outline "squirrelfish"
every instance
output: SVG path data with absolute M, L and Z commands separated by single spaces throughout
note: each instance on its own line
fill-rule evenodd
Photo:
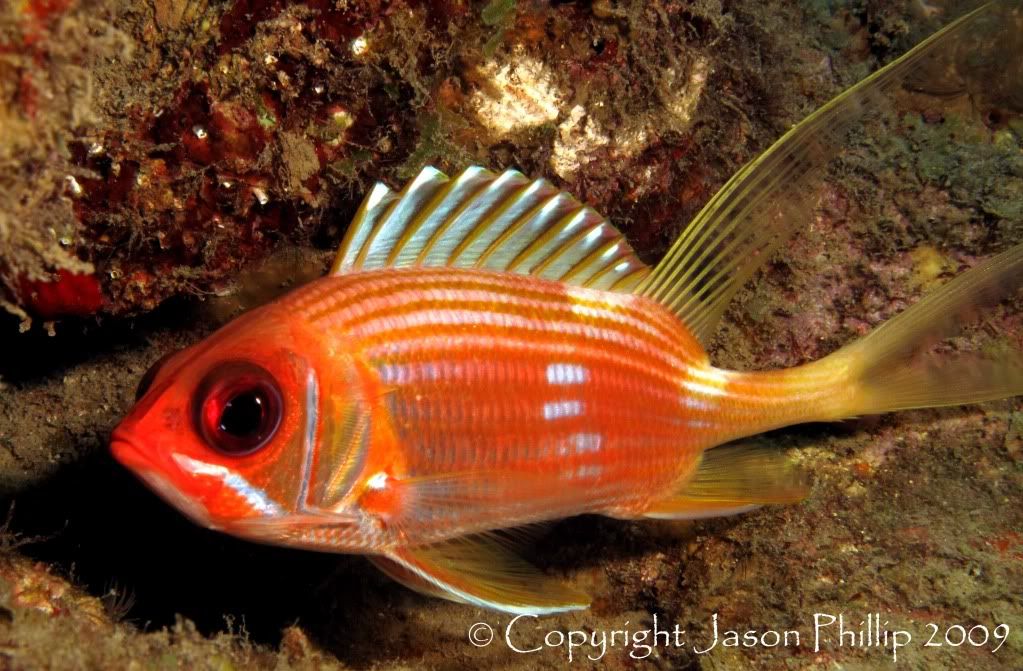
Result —
M 137 404 L 111 437 L 114 456 L 196 523 L 254 541 L 332 552 L 365 554 L 387 574 L 420 592 L 511 613 L 548 613 L 587 607 L 588 596 L 529 567 L 493 532 L 589 512 L 624 519 L 686 519 L 729 514 L 804 497 L 803 479 L 778 451 L 733 441 L 781 426 L 912 408 L 979 402 L 1023 393 L 1023 360 L 1016 352 L 993 359 L 916 352 L 930 338 L 947 335 L 962 311 L 1016 289 L 1023 278 L 1023 244 L 980 263 L 860 339 L 815 362 L 784 370 L 745 373 L 712 366 L 705 349 L 732 296 L 813 211 L 811 184 L 838 150 L 843 133 L 872 108 L 873 100 L 904 81 L 993 11 L 989 5 L 953 23 L 810 116 L 729 181 L 654 268 L 645 265 L 610 222 L 545 181 L 472 167 L 451 178 L 428 167 L 398 193 L 379 183 L 368 194 L 349 228 L 330 274 L 240 317 L 205 340 L 167 358 L 146 374 Z

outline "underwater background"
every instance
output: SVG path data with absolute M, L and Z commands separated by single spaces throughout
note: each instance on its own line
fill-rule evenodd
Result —
M 530 561 L 595 595 L 590 611 L 516 623 L 508 640 L 509 616 L 419 596 L 381 576 L 363 559 L 258 546 L 195 527 L 113 462 L 106 447 L 110 431 L 131 406 L 139 379 L 159 356 L 203 338 L 237 311 L 323 272 L 363 195 L 376 179 L 398 187 L 427 163 L 453 174 L 471 163 L 547 177 L 614 221 L 645 260 L 657 261 L 680 230 L 732 174 L 803 117 L 976 3 L 710 0 L 630 2 L 306 0 L 15 0 L 0 4 L 0 302 L 0 511 L 10 511 L 0 537 L 0 668 L 106 669 L 583 668 L 782 669 L 1023 669 L 1023 400 L 786 428 L 762 439 L 787 450 L 814 478 L 812 493 L 800 504 L 696 523 L 625 522 L 589 517 L 560 521 L 530 551 Z M 970 69 L 899 91 L 889 111 L 858 128 L 819 186 L 818 207 L 799 234 L 741 293 L 710 351 L 715 365 L 746 369 L 782 368 L 822 357 L 897 312 L 962 269 L 1023 240 L 1023 79 L 1019 39 Z M 972 324 L 953 344 L 960 349 L 1023 345 L 1023 297 L 1018 294 Z M 814 615 L 842 616 L 853 637 L 814 644 Z M 873 613 L 886 632 L 911 631 L 913 641 L 896 652 L 862 632 Z M 685 646 L 666 635 L 649 651 L 656 614 L 659 630 L 685 630 Z M 773 646 L 766 631 L 799 631 L 800 642 Z M 740 644 L 725 645 L 726 631 L 738 631 Z M 959 627 L 974 638 L 957 646 Z

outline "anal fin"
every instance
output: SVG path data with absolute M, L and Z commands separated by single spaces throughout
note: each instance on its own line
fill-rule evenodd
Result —
M 796 502 L 803 499 L 809 491 L 805 476 L 791 464 L 782 451 L 772 447 L 753 444 L 736 444 L 710 449 L 704 453 L 695 473 L 676 494 L 655 504 L 644 513 L 643 517 L 659 519 L 698 519 L 742 513 L 766 504 L 779 504 Z
M 396 549 L 383 556 L 370 558 L 374 564 L 390 577 L 416 591 L 458 602 L 515 614 L 543 615 L 588 608 L 590 600 L 587 595 L 544 575 L 537 569 L 516 555 L 497 537 L 486 533 L 427 545 Z
M 368 556 L 369 561 L 380 571 L 396 582 L 412 590 L 424 595 L 462 603 L 466 602 L 455 596 L 451 592 L 439 587 L 429 580 L 400 562 L 381 555 Z

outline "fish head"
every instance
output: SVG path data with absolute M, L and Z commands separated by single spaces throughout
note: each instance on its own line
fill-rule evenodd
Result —
M 303 476 L 315 437 L 319 402 L 315 371 L 305 349 L 307 335 L 296 332 L 285 314 L 268 306 L 246 314 L 203 341 L 158 361 L 141 381 L 135 406 L 111 435 L 111 450 L 116 459 L 192 520 L 206 527 L 237 533 L 243 522 L 259 518 L 278 518 L 294 513 L 304 487 Z

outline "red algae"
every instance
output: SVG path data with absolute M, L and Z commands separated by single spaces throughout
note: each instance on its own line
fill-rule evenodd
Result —
M 228 11 L 222 15 L 219 25 L 220 41 L 217 48 L 219 53 L 224 54 L 236 49 L 253 36 L 259 24 L 275 17 L 283 10 L 285 3 L 281 0 L 235 0 Z
M 23 28 L 23 45 L 31 48 L 44 39 L 47 31 L 51 28 L 54 21 L 71 7 L 75 0 L 28 0 L 21 5 L 21 13 L 26 18 Z M 38 52 L 36 58 L 42 57 Z
M 121 72 L 108 75 L 116 100 L 103 124 L 74 130 L 67 139 L 73 188 L 61 194 L 70 200 L 78 231 L 68 252 L 93 269 L 109 299 L 100 309 L 114 313 L 146 310 L 176 293 L 217 291 L 244 263 L 267 255 L 279 241 L 325 240 L 323 222 L 333 245 L 358 196 L 375 179 L 402 180 L 429 161 L 449 170 L 474 162 L 499 167 L 513 161 L 530 174 L 549 172 L 545 159 L 562 130 L 535 138 L 521 132 L 494 142 L 467 102 L 474 91 L 486 92 L 494 85 L 475 74 L 487 59 L 515 60 L 516 48 L 559 55 L 546 64 L 561 86 L 570 84 L 595 103 L 581 116 L 577 131 L 642 117 L 642 109 L 627 109 L 624 101 L 648 99 L 662 77 L 655 62 L 644 65 L 641 80 L 624 77 L 640 48 L 611 22 L 594 24 L 595 12 L 574 4 L 547 6 L 511 3 L 499 26 L 485 25 L 475 7 L 461 0 L 337 3 L 320 0 L 286 3 L 275 0 L 234 0 L 221 6 L 157 4 L 154 16 L 131 26 L 144 45 L 161 49 L 133 66 L 139 70 L 129 79 Z M 657 251 L 666 244 L 683 199 L 686 214 L 724 178 L 724 170 L 688 167 L 696 140 L 689 131 L 665 135 L 643 129 L 626 157 L 646 173 L 607 169 L 623 157 L 617 145 L 579 148 L 579 165 L 603 166 L 597 171 L 574 170 L 566 187 L 616 218 L 633 219 L 641 248 Z M 42 56 L 53 46 L 52 17 L 77 6 L 53 0 L 34 9 L 45 29 L 38 44 Z M 19 95 L 25 115 L 33 119 L 42 100 L 26 76 Z M 698 22 L 702 39 L 714 39 L 713 30 L 691 12 L 671 8 L 670 22 Z M 672 59 L 673 77 L 682 74 L 689 60 L 679 46 Z M 140 270 L 152 279 L 143 285 L 125 285 Z M 64 267 L 52 259 L 32 275 Z M 555 125 L 571 112 L 567 106 L 549 119 Z M 644 43 L 654 40 L 651 23 L 640 34 Z M 594 40 L 579 39 L 589 30 L 596 30 Z
M 31 313 L 47 320 L 70 316 L 84 316 L 96 313 L 106 304 L 99 283 L 94 276 L 74 273 L 64 270 L 56 271 L 53 280 L 29 280 L 23 277 L 20 283 L 20 297 Z

